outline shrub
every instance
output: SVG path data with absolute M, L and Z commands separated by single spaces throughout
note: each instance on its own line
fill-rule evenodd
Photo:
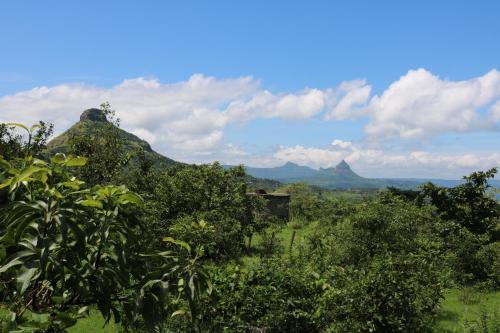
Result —
M 189 244 L 195 244 L 199 247 L 202 248 L 204 253 L 210 254 L 214 254 L 216 244 L 214 238 L 215 232 L 215 228 L 203 220 L 196 221 L 195 217 L 189 216 L 185 216 L 175 220 L 169 229 L 169 234 L 174 238 L 185 242 Z
M 432 227 L 436 220 L 429 208 L 421 208 L 415 205 L 396 198 L 385 198 L 364 203 L 354 212 L 346 217 L 338 224 L 321 228 L 308 238 L 309 246 L 311 253 L 310 257 L 314 257 L 319 265 L 326 268 L 330 265 L 354 266 L 361 267 L 370 263 L 373 257 L 386 254 L 403 255 L 417 252 L 423 247 L 439 249 L 441 240 L 434 234 Z
M 413 255 L 392 257 L 380 256 L 374 259 L 366 269 L 343 268 L 337 267 L 330 270 L 329 285 L 321 299 L 318 313 L 327 332 L 425 332 L 428 328 L 443 292 L 441 277 L 437 268 L 439 264 L 431 253 L 422 253 Z
M 488 287 L 499 289 L 500 287 L 500 242 L 496 242 L 492 243 L 482 246 L 475 255 L 475 258 L 479 264 L 478 267 L 479 274 L 483 279 Z
M 315 310 L 317 300 L 321 293 L 321 284 L 318 276 L 310 272 L 303 263 L 295 264 L 277 259 L 270 259 L 250 268 L 248 272 L 244 272 L 237 267 L 227 267 L 216 271 L 213 275 L 214 292 L 213 297 L 207 308 L 204 318 L 207 332 L 250 332 L 259 328 L 271 333 L 278 332 L 320 332 L 316 321 Z

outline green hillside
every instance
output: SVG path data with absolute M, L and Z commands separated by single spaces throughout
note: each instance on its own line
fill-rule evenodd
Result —
M 74 137 L 85 135 L 93 135 L 101 128 L 110 124 L 103 113 L 101 109 L 92 108 L 84 111 L 81 115 L 79 121 L 66 131 L 49 142 L 47 146 L 47 153 L 49 156 L 59 152 L 67 152 L 69 141 Z M 154 151 L 148 143 L 135 135 L 117 127 L 118 134 L 125 141 L 125 149 L 129 152 L 133 152 L 142 149 L 149 160 L 153 161 L 154 165 L 158 167 L 166 167 L 178 164 L 180 163 L 162 155 Z

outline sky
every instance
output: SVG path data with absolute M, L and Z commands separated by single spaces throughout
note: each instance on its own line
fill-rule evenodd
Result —
M 225 164 L 246 164 L 252 166 L 279 166 L 289 161 L 315 168 L 334 166 L 344 158 L 356 172 L 367 177 L 458 178 L 473 171 L 500 166 L 500 42 L 499 1 L 122 1 L 65 1 L 0 1 L 0 122 L 14 121 L 29 124 L 42 120 L 54 123 L 57 135 L 77 121 L 82 111 L 108 101 L 119 116 L 123 128 L 150 142 L 155 150 L 177 160 L 193 163 L 206 163 L 218 160 Z

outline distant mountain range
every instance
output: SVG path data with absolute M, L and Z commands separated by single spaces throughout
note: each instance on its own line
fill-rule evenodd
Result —
M 406 189 L 412 189 L 428 182 L 431 182 L 439 186 L 450 187 L 456 186 L 462 183 L 462 180 L 430 179 L 406 178 L 365 178 L 355 173 L 347 163 L 343 160 L 337 166 L 329 168 L 321 168 L 317 170 L 306 166 L 302 166 L 291 162 L 288 162 L 282 166 L 269 168 L 246 167 L 246 172 L 253 177 L 275 180 L 284 183 L 304 182 L 313 185 L 331 189 L 365 189 L 384 188 L 389 186 Z M 500 181 L 496 180 L 491 180 L 491 186 L 500 187 Z
M 342 161 L 336 167 L 315 169 L 289 162 L 279 167 L 267 168 L 245 167 L 248 175 L 247 181 L 251 189 L 260 188 L 275 189 L 283 183 L 304 182 L 311 185 L 331 189 L 371 189 L 384 188 L 390 186 L 406 189 L 414 188 L 429 181 L 440 186 L 451 187 L 460 184 L 462 180 L 390 178 L 365 178 L 355 173 L 346 162 Z M 74 136 L 83 135 L 90 135 L 102 126 L 109 125 L 103 112 L 99 109 L 92 108 L 84 111 L 80 116 L 80 120 L 62 134 L 49 142 L 47 146 L 47 154 L 52 155 L 58 152 L 67 152 L 69 140 Z M 146 157 L 153 161 L 155 166 L 161 168 L 184 164 L 176 161 L 154 151 L 148 143 L 133 134 L 118 128 L 119 135 L 124 139 L 126 150 L 131 152 L 140 148 L 144 150 Z M 500 181 L 494 179 L 491 184 L 500 189 Z M 224 166 L 227 168 L 232 166 Z

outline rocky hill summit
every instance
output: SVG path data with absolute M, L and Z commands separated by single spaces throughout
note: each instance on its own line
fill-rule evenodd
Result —
M 80 117 L 80 121 L 87 121 L 106 122 L 108 121 L 105 114 L 104 113 L 101 109 L 95 108 L 91 108 L 84 111 L 83 112 Z
M 93 135 L 101 126 L 114 126 L 107 119 L 105 114 L 101 109 L 95 108 L 91 108 L 83 111 L 80 116 L 80 120 L 62 134 L 54 138 L 48 143 L 46 152 L 49 156 L 59 152 L 67 152 L 70 139 L 77 136 Z M 148 143 L 135 135 L 117 127 L 118 134 L 125 141 L 125 150 L 132 152 L 138 149 L 144 150 L 146 157 L 152 160 L 154 164 L 161 167 L 174 165 L 179 163 L 154 151 Z

